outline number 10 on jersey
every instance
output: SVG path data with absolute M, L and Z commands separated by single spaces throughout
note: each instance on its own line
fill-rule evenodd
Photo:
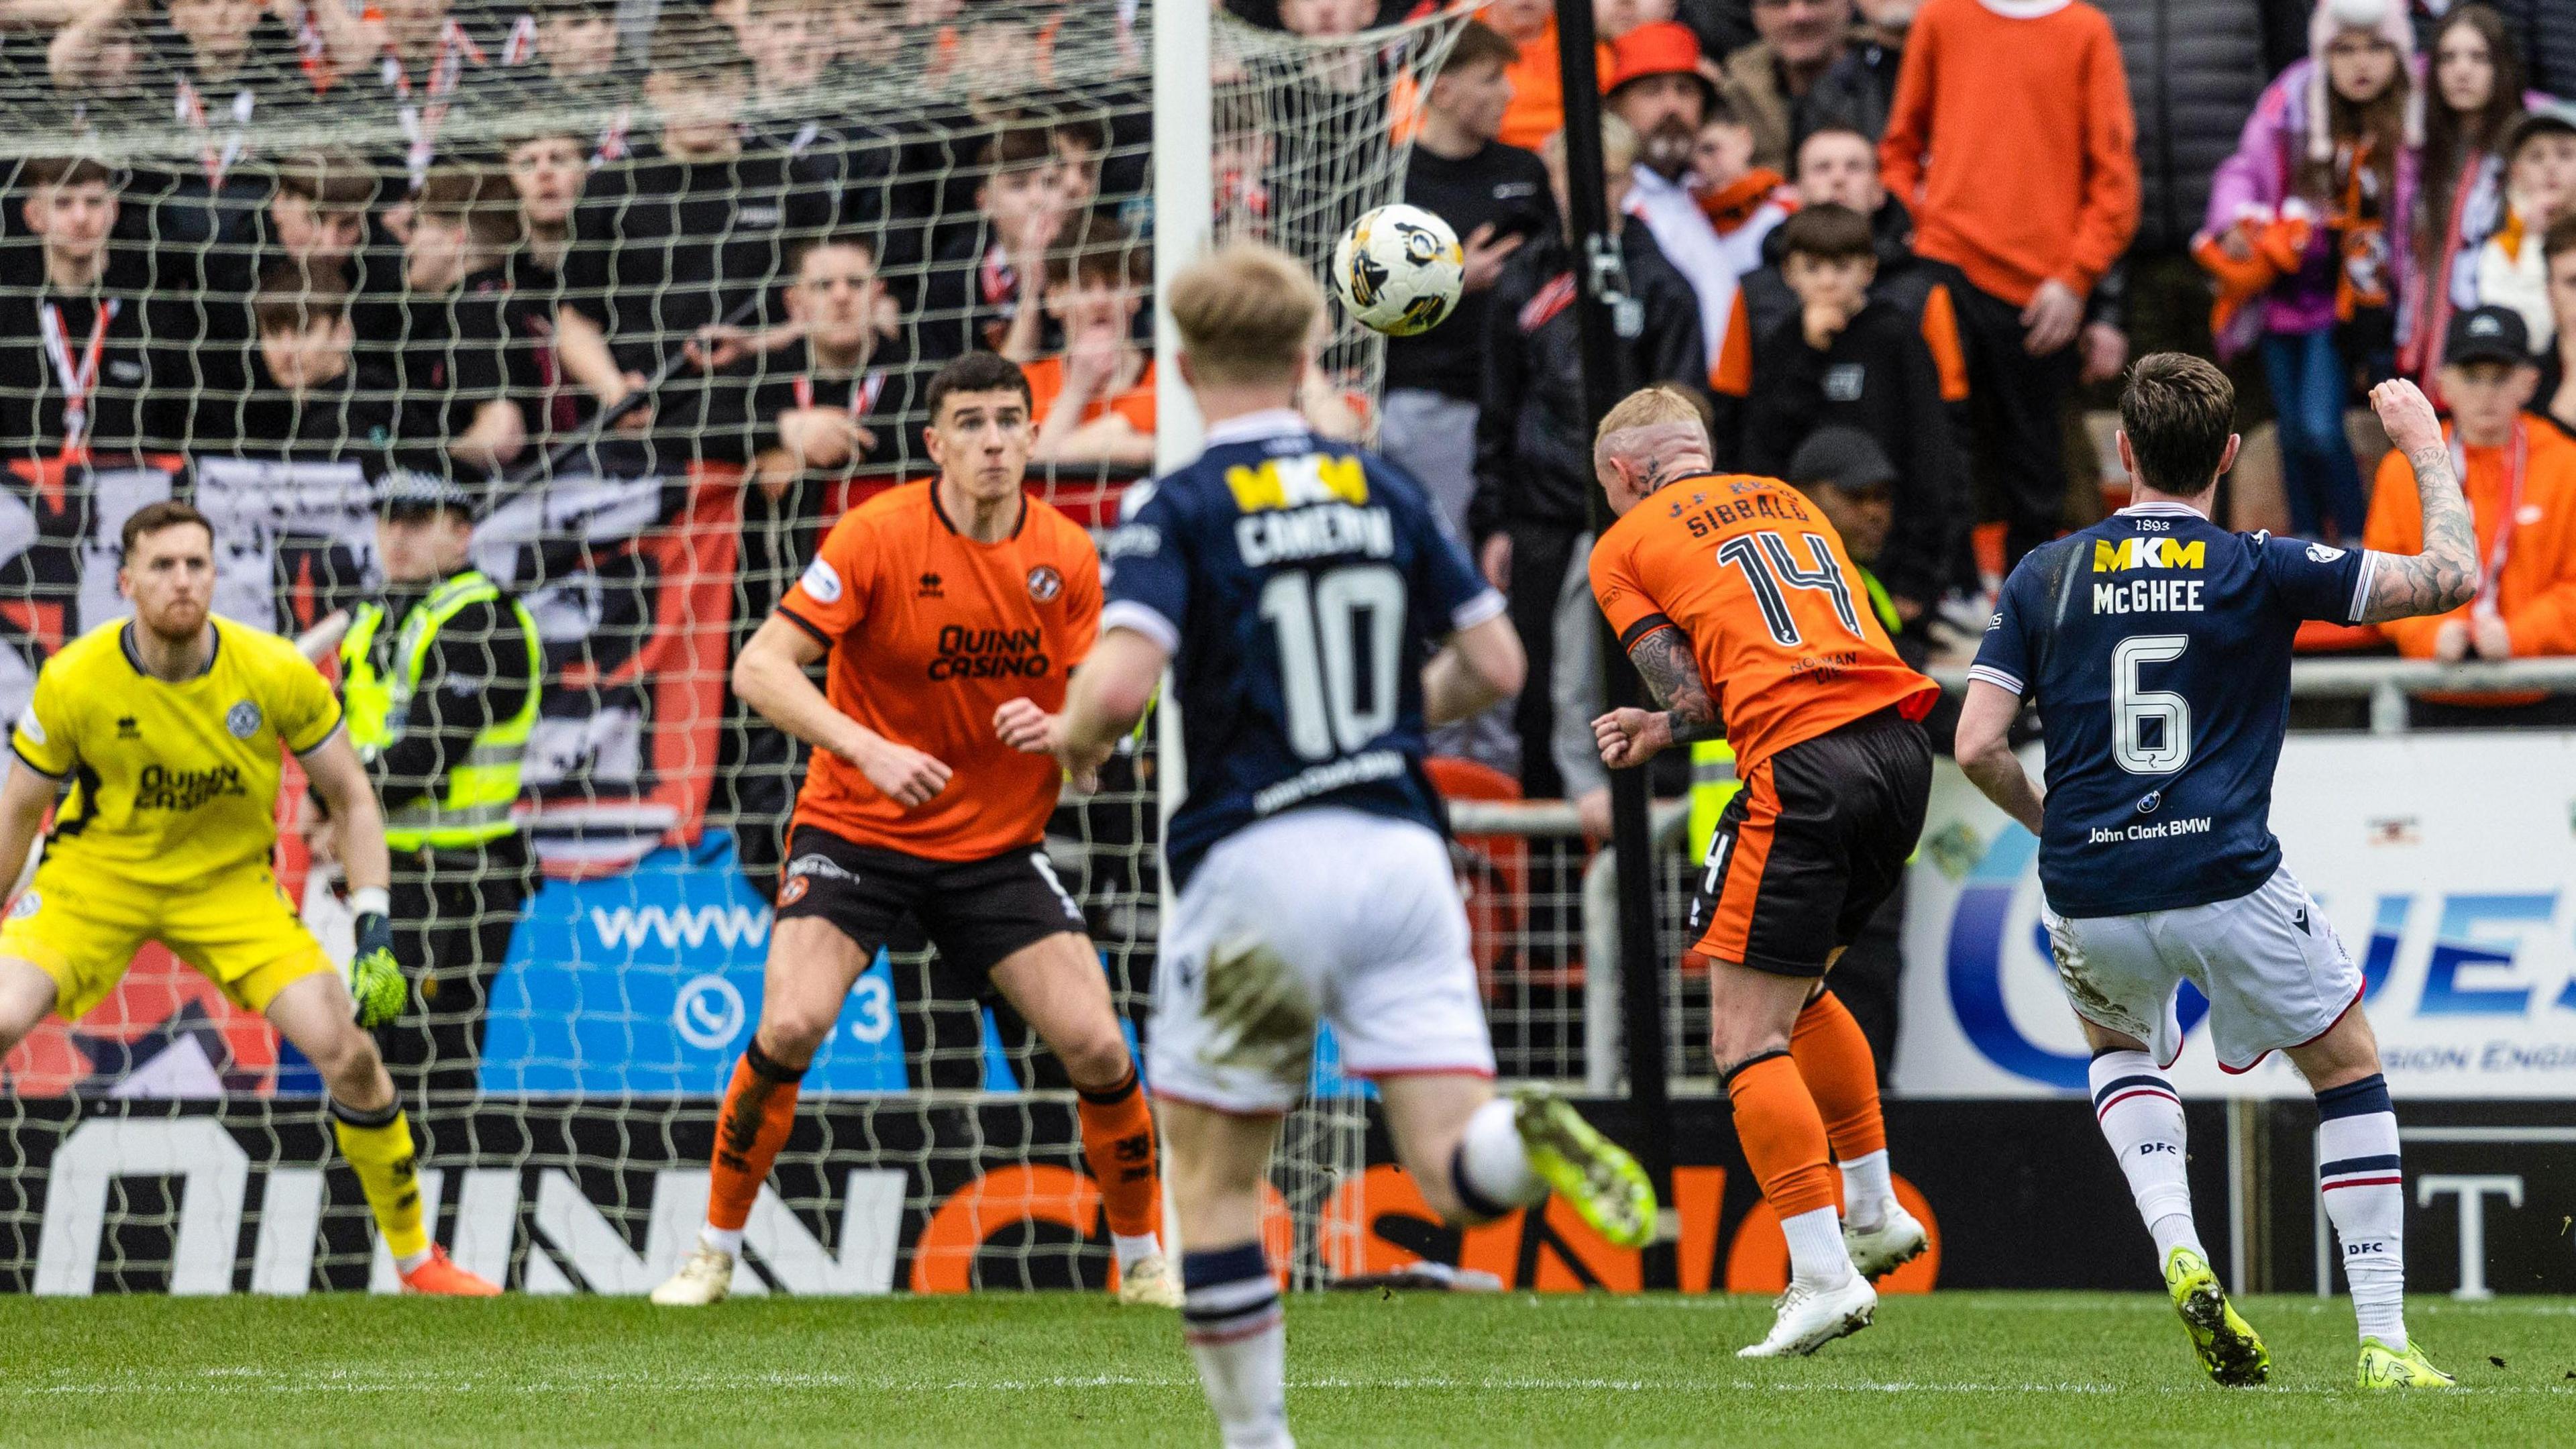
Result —
M 1405 581 L 1392 567 L 1367 565 L 1337 568 L 1314 575 L 1287 571 L 1269 578 L 1259 597 L 1259 613 L 1274 629 L 1290 746 L 1306 761 L 1322 761 L 1357 752 L 1394 725 L 1399 695 L 1396 671 L 1400 667 L 1407 600 Z

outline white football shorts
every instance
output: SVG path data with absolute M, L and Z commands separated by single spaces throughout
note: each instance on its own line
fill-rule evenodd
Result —
M 2062 918 L 2042 908 L 2062 986 L 2078 1016 L 2146 1042 L 2159 1062 L 2169 1065 L 2182 1050 L 2183 1034 L 2175 1003 L 2179 982 L 2189 980 L 2210 1000 L 2210 1029 L 2218 1063 L 2232 1074 L 2250 1070 L 2272 1051 L 2306 1044 L 2321 1036 L 2360 999 L 2363 977 L 2325 916 L 2286 868 L 2278 869 L 2263 886 L 2241 897 L 2194 907 L 2109 917 Z
M 1211 848 L 1180 895 L 1158 967 L 1147 1070 L 1154 1094 L 1231 1113 L 1269 1116 L 1292 1108 L 1307 1089 L 1316 1024 L 1329 1021 L 1337 1034 L 1343 1071 L 1361 1077 L 1433 1073 L 1493 1074 L 1494 1061 L 1471 954 L 1466 919 L 1443 838 L 1420 824 L 1327 805 L 1294 810 L 1247 827 Z

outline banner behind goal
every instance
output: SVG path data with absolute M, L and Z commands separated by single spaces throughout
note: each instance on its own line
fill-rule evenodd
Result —
M 651 46 L 584 11 L 456 4 L 382 21 L 336 12 L 214 36 L 110 5 L 40 46 L 0 46 L 0 708 L 14 718 L 50 652 L 124 610 L 114 584 L 118 528 L 152 499 L 190 498 L 216 520 L 221 612 L 284 633 L 307 631 L 381 590 L 369 497 L 388 468 L 450 473 L 480 498 L 475 562 L 525 601 L 544 636 L 545 680 L 521 801 L 540 881 L 488 978 L 448 986 L 435 1009 L 485 1022 L 479 1055 L 410 1080 L 442 1236 L 463 1260 L 528 1291 L 642 1291 L 702 1206 L 713 1097 L 756 1020 L 781 831 L 803 761 L 729 697 L 728 663 L 842 512 L 880 488 L 927 474 L 919 395 L 942 361 L 979 346 L 1027 359 L 1053 427 L 1031 489 L 1088 526 L 1105 527 L 1154 456 L 1152 250 L 1175 234 L 1264 237 L 1319 265 L 1347 221 L 1400 191 L 1404 119 L 1464 15 L 1321 42 L 1216 19 L 1208 61 L 1207 232 L 1156 225 L 1150 7 L 1136 0 L 832 6 L 753 0 L 733 26 L 670 0 Z M 354 1183 L 326 1152 L 317 1075 L 185 967 L 148 945 L 116 994 L 78 1024 L 49 1024 L 10 1056 L 0 1120 L 0 1287 L 56 1291 L 387 1286 Z M 763 1283 L 792 1291 L 1097 1284 L 1108 1266 L 1061 1071 L 1011 1018 L 946 992 L 927 953 L 897 951 L 862 978 L 806 1084 L 807 1109 L 749 1235 Z M 1058 809 L 1047 842 L 1131 1024 L 1145 1031 L 1159 887 L 1156 753 L 1149 742 L 1115 760 L 1101 792 Z M 1322 1207 L 1360 1163 L 1365 1119 L 1326 1059 L 1280 1159 L 1281 1248 L 1309 1287 L 1358 1253 Z M 1380 349 L 1339 315 L 1311 411 L 1344 430 L 1371 426 Z M 329 870 L 311 860 L 290 782 L 281 878 L 329 924 Z

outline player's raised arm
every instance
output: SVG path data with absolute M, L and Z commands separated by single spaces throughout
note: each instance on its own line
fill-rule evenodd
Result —
M 2375 387 L 2369 398 L 2393 445 L 2407 458 L 2417 482 L 2422 514 L 2423 549 L 2413 556 L 2374 554 L 2368 594 L 2354 622 L 2375 623 L 2414 616 L 2443 614 L 2469 600 L 2482 581 L 2474 527 L 2451 456 L 2432 406 L 2414 383 L 2398 378 Z
M 828 652 L 822 640 L 782 613 L 765 621 L 736 661 L 732 677 L 735 693 L 769 722 L 815 748 L 827 750 L 859 769 L 876 788 L 905 808 L 919 808 L 937 796 L 950 780 L 950 766 L 925 753 L 885 738 L 835 709 L 806 672 Z

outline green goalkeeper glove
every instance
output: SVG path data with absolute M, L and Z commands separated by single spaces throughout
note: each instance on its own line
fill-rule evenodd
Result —
M 356 949 L 350 972 L 350 989 L 357 1006 L 356 1021 L 362 1028 L 373 1029 L 393 1020 L 403 1010 L 408 988 L 394 957 L 390 922 L 382 911 L 366 911 L 357 915 L 355 923 Z

